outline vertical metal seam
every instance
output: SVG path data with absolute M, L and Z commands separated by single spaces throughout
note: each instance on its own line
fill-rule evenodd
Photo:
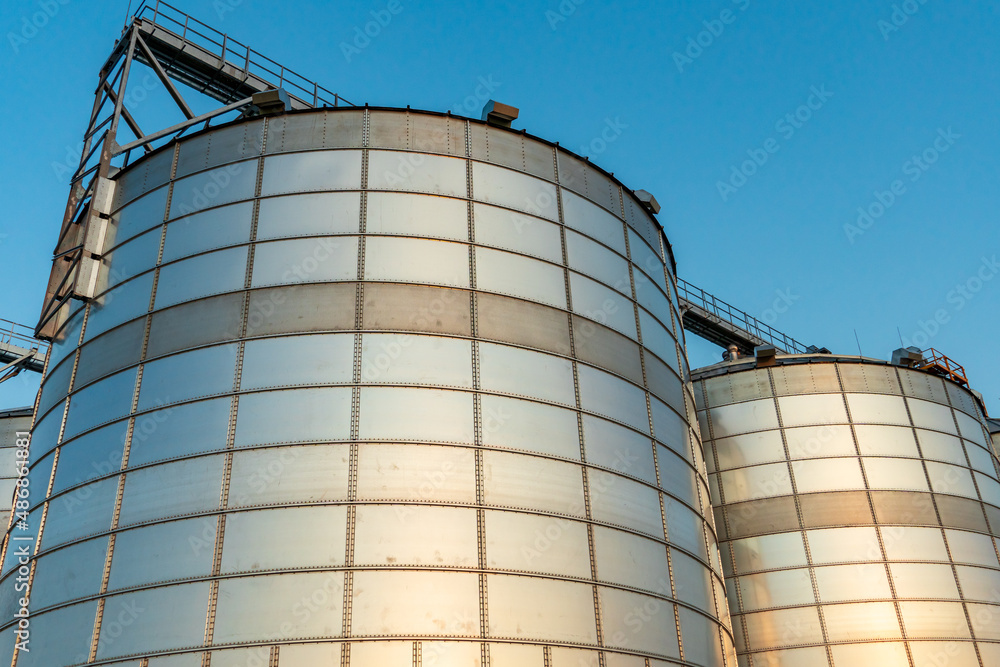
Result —
M 935 514 L 935 520 L 941 532 L 942 541 L 946 542 L 943 524 L 939 510 L 928 470 L 926 464 L 927 460 L 923 452 L 923 448 L 917 433 L 917 427 L 915 427 L 908 402 L 904 399 L 904 404 L 910 424 L 910 428 L 914 439 L 921 466 L 924 469 L 925 481 L 927 485 L 928 494 L 931 499 L 931 505 Z
M 740 616 L 740 633 L 743 637 L 744 645 L 749 651 L 750 643 L 749 633 L 744 620 L 745 608 L 739 583 L 740 574 L 737 568 L 731 545 L 732 540 L 731 527 L 728 511 L 726 507 L 723 485 L 719 482 L 720 474 L 720 467 L 717 450 L 715 444 L 714 426 L 711 416 L 708 393 L 705 381 L 692 382 L 692 388 L 696 386 L 702 392 L 702 400 L 705 407 L 705 420 L 709 430 L 708 439 L 711 443 L 712 455 L 720 499 L 719 507 L 723 518 L 723 523 L 726 533 L 726 540 L 719 540 L 718 547 L 722 559 L 723 542 L 729 558 L 729 562 L 733 564 L 733 587 L 736 593 L 737 610 L 734 614 L 730 604 L 728 594 L 725 601 L 729 612 L 731 626 L 735 626 L 733 616 Z M 707 451 L 705 444 L 706 435 L 702 434 L 702 441 L 703 456 Z M 726 592 L 725 572 L 723 568 L 722 576 L 723 582 L 723 591 Z M 710 499 L 710 504 L 714 514 L 715 504 Z M 731 628 L 733 632 L 734 648 L 735 651 L 735 629 Z M 694 404 L 694 412 L 697 417 L 697 404 Z M 752 658 L 747 652 L 748 658 L 752 663 Z
M 818 582 L 816 578 L 812 555 L 801 507 L 801 501 L 794 476 L 792 472 L 792 461 L 779 402 L 777 388 L 774 377 L 773 368 L 766 368 L 767 375 L 771 391 L 771 399 L 774 405 L 785 458 L 785 464 L 791 489 L 791 493 L 799 525 L 799 533 L 803 543 L 805 555 L 807 560 L 806 567 L 810 579 L 815 605 L 829 665 L 835 664 L 833 658 L 827 626 L 818 588 Z
M 949 407 L 963 453 L 963 457 L 969 470 L 969 474 L 975 491 L 977 496 L 976 501 L 979 506 L 983 517 L 989 526 L 988 518 L 983 507 L 983 496 L 976 478 L 975 469 L 968 454 L 968 448 L 965 443 L 968 442 L 977 447 L 977 445 L 963 436 L 961 432 L 961 428 L 957 416 L 957 411 L 965 412 L 959 407 L 954 405 L 951 400 L 951 397 L 946 388 L 946 393 L 950 403 Z M 987 433 L 987 442 L 991 441 Z
M 489 632 L 488 581 L 487 575 L 488 559 L 486 548 L 486 531 L 484 501 L 485 495 L 484 460 L 484 424 L 482 409 L 478 316 L 478 299 L 475 256 L 474 182 L 473 177 L 471 123 L 464 121 L 467 187 L 467 228 L 469 241 L 470 291 L 470 323 L 472 366 L 476 493 L 477 548 L 479 572 L 478 581 L 480 627 L 480 638 L 487 639 Z M 484 667 L 488 664 L 488 645 L 484 642 L 479 646 Z
M 217 578 L 221 571 L 228 503 L 234 455 L 236 427 L 238 418 L 240 398 L 238 392 L 241 384 L 243 363 L 245 352 L 245 338 L 247 333 L 250 307 L 250 288 L 252 282 L 260 201 L 265 160 L 264 155 L 267 139 L 268 121 L 265 117 L 261 125 L 261 138 L 257 153 L 257 169 L 254 187 L 254 197 L 251 211 L 250 232 L 244 278 L 244 290 L 239 337 L 237 342 L 232 389 L 233 393 L 227 435 L 226 450 L 219 494 L 219 506 L 213 551 L 212 576 Z M 215 619 L 218 601 L 219 579 L 214 579 L 211 583 L 206 623 L 204 644 L 207 648 L 213 642 Z M 203 658 L 203 665 L 210 665 L 212 655 L 207 651 Z
M 414 150 L 413 146 L 414 140 L 412 126 L 412 117 L 410 108 L 409 107 L 405 110 L 404 114 L 406 125 L 406 150 Z
M 578 362 L 575 338 L 575 331 L 567 247 L 565 213 L 562 201 L 562 193 L 556 148 L 552 148 L 555 171 L 556 198 L 560 237 L 566 299 L 572 374 L 573 376 L 575 408 L 580 449 L 580 464 L 590 566 L 595 626 L 598 647 L 604 649 L 603 622 L 599 591 L 595 543 L 586 448 L 581 399 Z M 599 667 L 605 667 L 606 662 L 604 652 L 599 651 Z
M 226 507 L 228 503 L 228 484 L 224 482 L 222 492 L 222 497 L 220 503 L 220 512 L 217 518 L 216 537 L 213 554 L 212 576 L 218 576 L 221 572 L 221 562 L 223 551 L 226 521 L 227 518 Z M 225 465 L 224 478 L 231 474 L 233 453 L 228 451 L 225 456 Z
M 256 245 L 256 237 L 259 218 L 260 199 L 265 158 L 261 157 L 258 160 L 258 166 L 255 187 L 255 192 L 251 212 L 251 218 L 250 231 L 244 282 L 244 289 L 249 290 L 252 286 L 252 277 L 255 263 Z M 245 335 L 245 326 L 244 331 L 242 338 Z
M 173 145 L 173 152 L 169 180 L 166 186 L 167 197 L 163 216 L 160 242 L 155 266 L 152 272 L 153 277 L 147 312 L 149 314 L 153 312 L 158 289 L 159 278 L 161 271 L 161 266 L 165 244 L 165 239 L 170 217 L 170 212 L 175 184 L 176 170 L 179 157 L 179 143 L 175 141 Z M 151 327 L 152 316 L 148 315 L 145 331 L 145 337 L 140 354 L 140 361 L 144 360 L 148 351 L 148 339 Z
M 665 544 L 664 548 L 667 566 L 667 576 L 670 595 L 673 599 L 677 600 L 677 590 L 673 568 L 664 492 L 660 470 L 657 441 L 652 412 L 652 394 L 649 384 L 641 326 L 637 292 L 628 227 L 623 214 L 621 222 L 625 240 L 628 274 L 634 319 L 639 347 L 640 364 L 647 412 L 647 418 L 657 490 L 658 501 Z M 684 659 L 683 643 L 678 606 L 671 603 L 677 639 L 679 656 Z M 621 192 L 619 187 L 619 201 L 621 206 Z
M 61 420 L 56 442 L 57 442 L 57 450 L 61 448 L 63 438 L 65 434 L 65 428 L 68 416 L 71 390 L 75 382 L 78 369 L 83 338 L 86 333 L 86 328 L 89 322 L 91 307 L 88 303 L 81 326 L 81 330 L 80 339 L 76 348 L 73 353 L 73 365 L 70 375 L 67 394 L 63 401 L 63 407 Z M 41 387 L 36 397 L 36 404 L 40 401 Z M 54 460 L 52 475 L 54 478 L 55 468 L 55 462 Z
M 176 175 L 177 167 L 179 159 L 180 145 L 179 140 L 173 139 L 171 162 L 168 180 L 170 186 L 167 191 L 165 214 L 164 220 L 169 219 L 169 212 L 172 201 L 173 191 L 173 186 Z
M 720 648 L 724 649 L 723 634 L 724 627 L 721 622 L 724 616 L 722 609 L 728 611 L 728 600 L 725 596 L 725 577 L 723 572 L 716 573 L 712 565 L 712 545 L 708 538 L 710 529 L 716 541 L 716 550 L 719 551 L 717 530 L 714 526 L 714 516 L 706 515 L 705 508 L 708 507 L 708 513 L 714 513 L 711 497 L 705 498 L 703 494 L 710 493 L 707 483 L 703 483 L 700 473 L 694 465 L 698 483 L 696 487 L 698 498 L 699 512 L 702 516 L 703 539 L 709 564 L 709 572 L 713 582 L 712 595 L 715 606 L 715 618 L 719 623 L 719 632 Z M 689 411 L 688 402 L 693 400 L 685 389 L 683 395 L 685 406 L 685 422 L 693 411 L 696 415 L 696 406 L 692 405 Z M 691 438 L 692 457 L 696 458 L 696 449 L 701 444 L 702 459 L 704 463 L 704 447 L 702 443 Z M 723 594 L 723 599 L 719 600 L 717 579 L 721 579 L 721 587 Z M 693 435 L 693 427 L 688 423 L 688 436 Z M 682 641 L 680 626 L 678 626 L 678 634 Z
M 351 636 L 353 611 L 353 573 L 357 511 L 357 490 L 361 397 L 360 383 L 362 376 L 362 354 L 364 311 L 364 283 L 366 240 L 367 197 L 370 150 L 371 112 L 366 105 L 363 114 L 361 149 L 361 185 L 357 269 L 357 286 L 355 308 L 355 338 L 353 364 L 353 374 L 348 485 L 348 503 L 346 521 L 345 561 L 342 633 L 345 640 Z M 346 641 L 341 644 L 341 661 L 343 665 L 349 665 L 351 642 Z
M 893 606 L 901 633 L 901 638 L 908 661 L 912 664 L 912 657 L 898 597 L 882 535 L 878 523 L 867 474 L 863 463 L 863 459 L 849 402 L 847 398 L 847 388 L 840 365 L 834 362 L 834 370 L 837 380 L 839 392 L 845 409 L 854 447 L 864 486 L 864 492 L 872 518 L 875 523 L 875 534 L 888 584 Z M 863 373 L 865 389 L 870 391 L 867 374 Z M 912 424 L 912 419 L 907 408 L 908 418 Z
M 93 632 L 87 663 L 93 663 L 96 659 L 97 653 L 99 646 L 100 631 L 102 626 L 103 620 L 104 609 L 106 602 L 106 597 L 101 597 L 98 601 L 94 624 Z
M 57 444 L 53 449 L 53 461 L 42 502 L 39 506 L 42 508 L 38 530 L 32 550 L 32 556 L 39 550 L 48 507 L 48 498 L 51 493 L 62 447 L 60 441 L 64 433 L 70 399 L 68 394 L 62 401 L 63 405 L 61 421 L 56 440 Z M 17 522 L 17 507 L 12 503 L 7 532 L 3 539 L 3 547 L 0 551 L 0 563 L 4 562 L 11 542 L 11 530 Z M 70 388 L 74 382 L 79 358 L 79 349 L 89 315 L 89 306 L 83 310 L 81 330 L 74 353 L 73 368 L 70 379 Z M 31 431 L 33 435 L 41 394 L 41 386 L 36 394 L 33 409 Z M 28 578 L 28 593 L 33 583 L 34 570 L 34 560 Z M 44 372 L 47 372 L 51 357 L 51 348 L 46 357 Z M 15 655 L 11 665 L 15 664 L 18 651 L 15 651 Z M 24 516 L 28 515 L 27 508 Z
M 141 389 L 144 369 L 144 365 L 140 364 L 137 369 L 135 382 L 130 407 L 122 458 L 119 468 L 118 482 L 116 492 L 111 521 L 110 530 L 114 532 L 118 528 L 127 475 L 126 471 L 130 451 L 131 441 L 134 434 L 135 414 Z M 100 590 L 102 596 L 106 594 L 114 548 L 117 535 L 113 532 L 109 538 L 109 543 L 104 565 Z M 98 606 L 98 612 L 95 622 L 94 634 L 91 652 L 88 662 L 96 660 L 98 645 L 103 619 L 103 611 L 105 598 L 101 596 Z M 146 337 L 148 341 L 148 327 L 149 319 L 147 315 Z M 145 340 L 142 348 L 146 347 Z
M 972 645 L 981 667 L 990 667 L 985 664 L 979 649 L 975 630 L 973 626 L 972 619 L 961 585 L 956 564 L 946 532 L 946 527 L 938 505 L 937 498 L 926 464 L 927 460 L 924 456 L 909 403 L 904 397 L 903 403 L 909 420 L 929 491 L 932 504 L 939 527 L 951 570 L 959 597 L 959 601 L 969 630 Z M 889 574 L 890 591 L 894 598 L 894 602 L 900 616 L 900 624 L 903 631 L 902 635 L 908 658 L 911 654 L 909 644 L 899 608 L 895 587 L 891 574 Z M 945 386 L 945 396 L 949 403 L 948 407 L 952 414 L 952 418 L 958 432 L 959 428 L 950 397 Z M 899 368 L 896 368 L 897 379 L 902 387 Z M 964 452 L 964 445 L 959 436 L 959 442 Z M 886 569 L 889 570 L 888 558 L 886 558 Z M 881 531 L 877 531 L 881 545 Z
M 675 603 L 678 600 L 672 563 L 672 551 L 671 547 L 668 543 L 665 547 L 666 554 L 668 578 L 670 587 L 670 594 L 673 599 L 671 603 L 673 614 L 675 631 L 678 642 L 678 656 L 682 661 L 684 658 L 683 643 L 679 613 L 679 605 Z M 663 503 L 661 496 L 661 508 Z
M 218 598 L 219 580 L 214 578 L 210 584 L 209 600 L 208 605 L 205 631 L 203 644 L 206 648 L 212 645 L 214 634 L 214 628 L 216 617 L 216 611 Z M 203 663 L 206 667 L 210 665 L 211 657 L 211 653 L 206 651 L 203 659 Z

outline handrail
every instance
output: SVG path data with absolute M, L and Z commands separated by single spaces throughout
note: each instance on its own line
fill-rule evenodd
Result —
M 808 346 L 762 322 L 756 318 L 678 277 L 677 281 L 678 291 L 681 296 L 691 303 L 723 320 L 739 327 L 756 337 L 771 343 L 790 353 L 808 353 Z
M 924 361 L 917 367 L 922 370 L 935 370 L 939 371 L 960 384 L 967 386 L 969 382 L 964 367 L 934 348 L 929 348 L 921 353 L 924 355 Z
M 48 347 L 48 343 L 40 340 L 34 337 L 34 330 L 27 326 L 15 323 L 6 319 L 0 318 L 0 345 L 12 345 L 16 343 L 24 346 L 28 348 L 37 348 L 43 351 Z
M 133 19 L 149 20 L 152 24 L 175 34 L 184 40 L 202 47 L 226 61 L 237 63 L 242 61 L 244 72 L 277 80 L 278 87 L 285 87 L 306 103 L 311 99 L 314 106 L 356 106 L 341 96 L 266 56 L 167 3 L 159 0 L 152 7 L 144 0 L 133 15 Z M 171 26 L 179 28 L 180 33 L 171 30 Z

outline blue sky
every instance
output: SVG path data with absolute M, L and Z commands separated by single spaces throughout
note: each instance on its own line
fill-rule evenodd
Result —
M 885 359 L 901 342 L 939 349 L 962 364 L 994 414 L 1000 414 L 1000 383 L 996 335 L 1000 327 L 1000 226 L 1000 126 L 997 121 L 1000 6 L 989 3 L 947 3 L 937 0 L 765 4 L 756 0 L 652 3 L 592 0 L 477 2 L 414 0 L 285 3 L 274 0 L 175 1 L 174 5 L 355 102 L 477 114 L 487 95 L 522 109 L 515 126 L 588 155 L 631 187 L 649 189 L 662 204 L 661 219 L 673 244 L 681 276 L 800 340 L 846 354 L 862 353 Z M 67 191 L 66 163 L 84 131 L 98 72 L 125 20 L 127 1 L 89 3 L 82 0 L 6 0 L 0 19 L 0 65 L 8 127 L 0 163 L 0 185 L 6 213 L 0 221 L 0 317 L 32 324 L 37 318 Z M 0 407 L 31 403 L 38 379 L 29 377 L 0 385 Z M 169 118 L 164 93 L 154 84 L 138 110 L 153 127 Z M 718 361 L 717 348 L 689 338 L 689 353 L 693 367 Z

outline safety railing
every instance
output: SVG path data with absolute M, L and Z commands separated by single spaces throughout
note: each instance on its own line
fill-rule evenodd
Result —
M 143 0 L 132 17 L 148 20 L 154 25 L 235 65 L 242 67 L 243 71 L 284 89 L 290 94 L 315 107 L 330 106 L 356 106 L 338 94 L 325 88 L 236 40 L 165 2 L 158 0 L 154 4 Z
M 939 351 L 934 348 L 929 348 L 922 352 L 924 360 L 918 367 L 918 369 L 931 371 L 948 378 L 963 386 L 968 386 L 968 379 L 964 367 L 954 361 Z
M 22 347 L 28 349 L 37 347 L 43 353 L 48 349 L 48 343 L 35 338 L 33 329 L 27 326 L 15 323 L 5 319 L 0 318 L 0 346 L 11 346 Z
M 721 320 L 729 323 L 766 342 L 789 353 L 806 353 L 810 351 L 808 346 L 785 334 L 741 310 L 678 277 L 677 282 L 679 296 L 694 306 L 703 310 Z

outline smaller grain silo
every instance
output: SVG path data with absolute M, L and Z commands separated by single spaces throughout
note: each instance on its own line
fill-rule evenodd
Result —
M 791 667 L 922 666 L 985 667 L 1000 664 L 1000 566 L 997 538 L 1000 532 L 1000 487 L 998 462 L 978 399 L 962 385 L 924 371 L 864 358 L 814 354 L 741 359 L 704 368 L 693 375 L 740 664 Z

